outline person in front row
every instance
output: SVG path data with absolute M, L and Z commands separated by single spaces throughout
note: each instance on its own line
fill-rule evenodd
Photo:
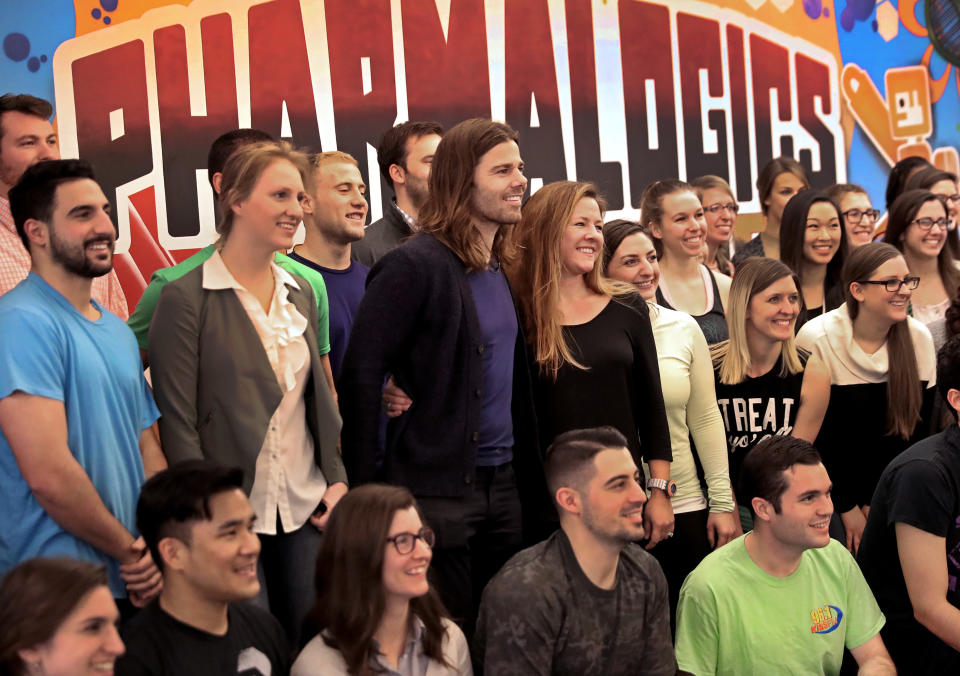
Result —
M 677 669 L 671 642 L 666 578 L 656 560 L 634 542 L 644 537 L 643 512 L 646 495 L 624 435 L 610 426 L 569 431 L 558 436 L 547 451 L 545 462 L 546 479 L 560 514 L 560 529 L 546 540 L 515 555 L 491 581 L 483 593 L 473 650 L 475 670 L 492 676 L 535 675 L 574 676 L 675 674 Z
M 879 633 L 885 619 L 852 556 L 839 541 L 830 539 L 829 524 L 833 510 L 830 479 L 815 448 L 805 440 L 775 435 L 759 443 L 743 461 L 739 494 L 750 503 L 755 529 L 706 557 L 687 579 L 681 591 L 677 619 L 676 653 L 680 672 L 700 676 L 730 674 L 740 676 L 784 673 L 837 675 L 840 671 L 845 646 L 850 650 L 863 675 L 887 675 L 896 673 Z
M 331 515 L 317 562 L 317 600 L 306 622 L 318 632 L 297 658 L 290 676 L 333 676 L 366 675 L 380 672 L 396 676 L 472 676 L 470 657 L 464 633 L 449 619 L 436 592 L 430 588 L 427 577 L 435 535 L 425 524 L 412 494 L 404 487 L 370 484 L 349 491 Z
M 954 416 L 953 424 L 945 430 L 912 446 L 891 462 L 883 472 L 873 498 L 858 558 L 865 577 L 876 592 L 878 603 L 889 619 L 882 633 L 894 661 L 904 673 L 923 675 L 960 673 L 960 595 L 954 582 L 960 573 L 960 522 L 957 517 L 960 503 L 960 429 Z M 953 413 L 960 411 L 960 337 L 954 337 L 940 349 L 937 359 L 937 387 Z
M 256 516 L 243 490 L 243 470 L 220 467 L 206 461 L 186 461 L 156 475 L 143 486 L 137 509 L 137 525 L 163 574 L 164 584 L 160 597 L 132 619 L 122 630 L 128 652 L 116 663 L 117 676 L 179 676 L 187 674 L 243 674 L 247 676 L 276 676 L 289 673 L 290 658 L 284 631 L 276 618 L 248 601 L 258 594 L 257 562 L 261 545 L 254 528 Z

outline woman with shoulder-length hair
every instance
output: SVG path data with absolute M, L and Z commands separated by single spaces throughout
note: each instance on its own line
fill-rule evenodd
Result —
M 781 219 L 785 206 L 794 195 L 810 187 L 809 179 L 803 166 L 793 158 L 787 155 L 771 159 L 761 170 L 756 183 L 765 226 L 764 230 L 740 248 L 734 256 L 733 263 L 737 269 L 745 259 L 754 256 L 764 256 L 776 259 L 780 257 L 780 237 Z
M 674 179 L 654 182 L 645 189 L 641 198 L 641 221 L 650 231 L 654 239 L 661 270 L 660 282 L 656 292 L 657 304 L 663 307 L 688 313 L 697 321 L 707 341 L 711 345 L 726 339 L 727 331 L 724 316 L 724 306 L 731 279 L 699 263 L 706 230 L 706 222 L 702 205 L 694 189 L 687 183 Z
M 847 249 L 852 249 L 872 241 L 878 218 L 880 214 L 879 210 L 873 208 L 868 193 L 860 185 L 844 183 L 831 185 L 825 192 L 838 207 L 845 226 Z
M 744 457 L 758 443 L 771 435 L 792 435 L 812 442 L 816 438 L 827 404 L 826 400 L 811 395 L 829 385 L 828 377 L 819 360 L 795 345 L 795 323 L 803 307 L 798 276 L 781 261 L 763 257 L 754 257 L 745 261 L 732 282 L 727 317 L 731 339 L 714 347 L 713 354 L 716 394 L 726 431 L 730 476 L 733 486 L 737 486 Z M 744 529 L 753 528 L 749 505 L 745 503 L 739 506 Z
M 641 224 L 625 220 L 616 220 L 604 224 L 604 271 L 611 278 L 634 285 L 649 307 L 660 371 L 660 379 L 669 426 L 673 459 L 670 469 L 671 478 L 678 483 L 678 491 L 671 499 L 675 522 L 674 537 L 652 549 L 667 577 L 671 615 L 674 619 L 679 592 L 685 578 L 713 548 L 718 548 L 738 535 L 738 523 L 728 470 L 724 430 L 714 391 L 709 349 L 700 327 L 688 314 L 661 307 L 654 302 L 660 274 L 652 237 Z M 701 489 L 697 464 L 702 467 L 707 490 Z
M 957 230 L 958 218 L 960 218 L 960 191 L 955 173 L 930 166 L 921 168 L 910 176 L 904 187 L 904 192 L 917 189 L 927 190 L 943 198 L 948 218 L 948 228 L 947 247 L 955 259 L 960 259 L 960 235 Z
M 723 178 L 713 175 L 704 175 L 689 182 L 695 190 L 703 206 L 706 226 L 705 242 L 706 246 L 705 266 L 732 278 L 734 270 L 731 260 L 733 253 L 734 230 L 739 210 L 739 205 L 731 187 Z
M 673 532 L 673 517 L 668 493 L 675 484 L 670 481 L 671 446 L 648 308 L 632 286 L 607 279 L 602 274 L 604 201 L 592 183 L 561 181 L 544 186 L 529 199 L 513 235 L 520 255 L 507 271 L 512 280 L 537 374 L 534 382 L 537 419 L 543 450 L 558 434 L 574 429 L 612 425 L 626 437 L 637 467 L 646 459 L 651 475 L 647 483 L 653 494 L 643 516 L 651 547 Z
M 338 449 L 340 420 L 328 374 L 329 361 L 318 353 L 319 318 L 313 291 L 304 278 L 289 273 L 274 263 L 275 251 L 289 249 L 302 214 L 301 205 L 310 171 L 306 157 L 285 143 L 262 143 L 241 148 L 231 155 L 224 168 L 221 190 L 220 247 L 203 265 L 164 287 L 150 331 L 149 350 L 154 391 L 162 416 L 159 425 L 163 449 L 170 462 L 201 458 L 244 469 L 244 488 L 257 515 L 256 528 L 263 547 L 260 563 L 262 605 L 269 595 L 272 609 L 294 645 L 313 590 L 311 564 L 317 552 L 326 515 L 347 490 L 345 470 Z
M 838 307 L 844 301 L 840 276 L 847 249 L 847 245 L 844 225 L 838 208 L 825 192 L 808 190 L 797 194 L 787 204 L 782 214 L 780 260 L 797 274 L 805 306 L 797 320 L 797 331 L 808 320 Z
M 933 341 L 926 327 L 906 313 L 912 294 L 920 280 L 911 273 L 902 254 L 890 244 L 874 242 L 855 249 L 846 260 L 842 276 L 846 302 L 837 309 L 811 320 L 798 332 L 797 344 L 820 358 L 829 374 L 829 388 L 816 396 L 829 397 L 829 404 L 816 443 L 833 482 L 833 502 L 844 526 L 847 547 L 856 551 L 876 484 L 887 463 L 926 433 L 935 384 L 935 354 Z
M 79 676 L 93 673 L 93 664 L 99 669 L 111 673 L 114 662 L 125 650 L 117 630 L 119 613 L 107 583 L 107 575 L 103 566 L 66 558 L 34 558 L 23 562 L 8 571 L 0 583 L 0 676 Z
M 902 254 L 912 275 L 919 277 L 919 286 L 911 296 L 908 313 L 928 327 L 933 335 L 937 348 L 945 342 L 942 320 L 960 284 L 960 271 L 946 243 L 949 236 L 949 209 L 946 199 L 929 191 L 916 189 L 904 192 L 894 202 L 890 210 L 885 241 L 898 249 Z M 938 330 L 934 334 L 934 324 Z
M 372 676 L 381 672 L 406 676 L 468 676 L 472 674 L 469 652 L 463 632 L 448 618 L 439 597 L 429 585 L 427 575 L 435 539 L 433 531 L 423 524 L 422 516 L 410 491 L 402 487 L 368 483 L 346 494 L 331 516 L 316 563 L 316 600 L 307 622 L 319 632 L 305 646 L 292 667 L 291 676 Z

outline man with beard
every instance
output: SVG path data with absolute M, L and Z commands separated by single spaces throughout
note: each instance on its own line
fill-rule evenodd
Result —
M 366 230 L 364 238 L 353 246 L 352 258 L 370 267 L 382 256 L 399 245 L 414 232 L 418 231 L 417 220 L 429 194 L 429 179 L 432 162 L 443 132 L 442 126 L 435 122 L 406 121 L 392 128 L 385 133 L 378 147 L 377 155 L 381 173 L 386 181 L 392 186 L 395 196 L 381 219 L 371 224 Z
M 294 248 L 289 258 L 316 271 L 323 277 L 329 306 L 330 364 L 335 382 L 339 376 L 340 368 L 353 322 L 353 318 L 362 299 L 369 267 L 351 259 L 352 244 L 363 239 L 367 204 L 364 196 L 366 187 L 362 179 L 357 161 L 350 155 L 337 150 L 311 155 L 312 179 L 306 187 L 309 199 L 304 208 L 305 241 Z
M 160 591 L 161 577 L 135 527 L 135 508 L 143 480 L 167 465 L 151 426 L 159 415 L 142 372 L 135 339 L 124 323 L 91 297 L 92 281 L 111 271 L 115 238 L 108 202 L 87 163 L 80 160 L 50 160 L 30 166 L 10 192 L 10 204 L 17 231 L 33 262 L 28 277 L 0 299 L 0 511 L 5 517 L 0 533 L 0 574 L 21 561 L 36 556 L 68 556 L 106 565 L 112 594 L 140 606 Z
M 634 541 L 644 538 L 643 506 L 647 499 L 640 476 L 623 435 L 612 426 L 569 431 L 558 436 L 546 452 L 544 472 L 560 516 L 561 529 L 544 541 L 515 555 L 491 581 L 483 594 L 473 652 L 476 673 L 503 676 L 551 675 L 606 676 L 617 674 L 662 675 L 677 673 L 671 640 L 666 579 L 657 561 Z
M 520 487 L 538 504 L 546 495 L 535 439 L 522 438 L 533 426 L 532 390 L 524 340 L 508 282 L 499 263 L 504 247 L 504 231 L 519 221 L 521 199 L 527 183 L 514 129 L 487 119 L 470 119 L 449 130 L 437 148 L 430 180 L 431 198 L 420 213 L 421 234 L 385 255 L 371 269 L 364 297 L 357 312 L 339 380 L 343 457 L 352 485 L 378 480 L 408 487 L 416 497 L 426 520 L 437 534 L 431 571 L 447 608 L 469 635 L 482 586 L 521 545 Z M 414 404 L 388 424 L 383 464 L 377 466 L 381 390 L 388 372 Z
M 9 189 L 18 182 L 26 168 L 40 161 L 60 158 L 58 138 L 49 120 L 53 112 L 51 104 L 45 100 L 26 94 L 5 94 L 0 97 L 0 227 L 0 295 L 6 293 L 26 277 L 31 267 L 31 259 L 17 235 L 8 197 Z M 108 273 L 94 279 L 91 296 L 109 311 L 125 320 L 128 315 L 127 303 L 116 273 L 111 269 Z

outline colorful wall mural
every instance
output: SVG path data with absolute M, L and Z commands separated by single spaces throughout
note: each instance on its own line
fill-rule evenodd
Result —
M 448 126 L 468 116 L 493 116 L 517 127 L 532 189 L 561 178 L 586 178 L 601 184 L 615 215 L 633 215 L 644 186 L 657 178 L 715 173 L 729 179 L 743 207 L 742 234 L 759 228 L 756 174 L 765 162 L 781 153 L 797 156 L 819 187 L 846 180 L 862 184 L 881 208 L 888 168 L 902 156 L 920 154 L 942 167 L 957 171 L 960 109 L 960 49 L 949 42 L 953 3 L 940 0 L 624 0 L 231 0 L 36 0 L 0 4 L 0 90 L 35 94 L 53 101 L 63 155 L 90 158 L 115 208 L 119 233 L 117 267 L 132 306 L 153 270 L 181 259 L 214 239 L 213 197 L 205 175 L 206 151 L 217 134 L 250 125 L 316 150 L 341 149 L 358 157 L 370 188 L 371 216 L 377 218 L 390 194 L 377 175 L 375 145 L 383 130 L 405 119 L 436 119 Z

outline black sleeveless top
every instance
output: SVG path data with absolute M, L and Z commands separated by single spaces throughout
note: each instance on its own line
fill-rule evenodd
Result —
M 700 266 L 707 271 L 712 287 L 713 304 L 704 314 L 696 316 L 691 315 L 700 327 L 709 346 L 728 339 L 729 335 L 719 290 L 715 276 L 704 266 Z M 656 293 L 657 303 L 663 307 L 676 310 L 666 299 L 661 289 L 663 283 L 661 279 L 661 286 L 658 286 Z

